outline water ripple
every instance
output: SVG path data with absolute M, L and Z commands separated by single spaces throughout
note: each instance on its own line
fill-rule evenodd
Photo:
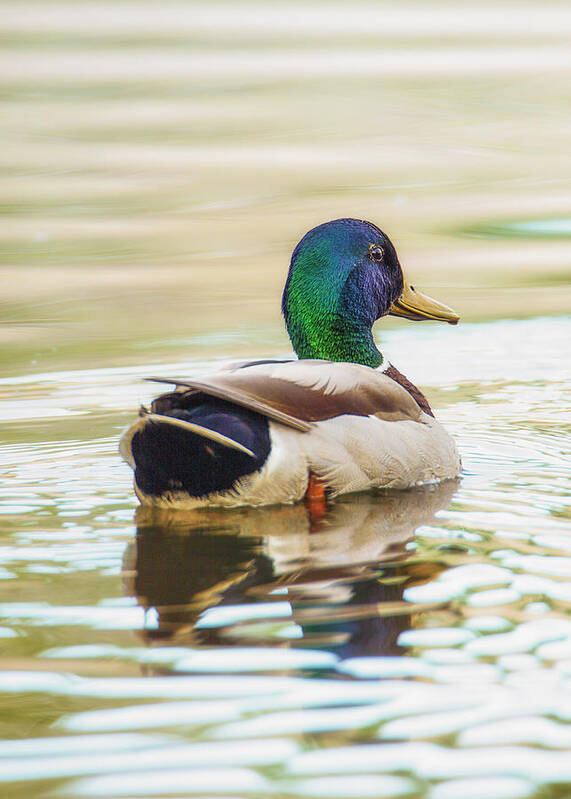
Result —
M 16 393 L 28 396 L 5 428 L 8 438 L 2 452 L 4 541 L 0 551 L 0 633 L 7 655 L 0 682 L 8 729 L 0 756 L 0 780 L 21 795 L 106 796 L 222 795 L 236 797 L 284 795 L 313 797 L 414 796 L 437 799 L 455 796 L 532 797 L 539 791 L 554 799 L 571 781 L 568 759 L 571 673 L 569 464 L 566 459 L 568 367 L 559 360 L 548 382 L 539 353 L 554 332 L 551 319 L 466 327 L 457 353 L 448 352 L 439 367 L 426 366 L 425 382 L 440 402 L 440 415 L 459 440 L 466 464 L 462 480 L 412 491 L 344 497 L 333 504 L 322 522 L 315 526 L 304 506 L 174 514 L 134 510 L 129 471 L 116 456 L 116 436 L 138 401 L 154 390 L 137 382 L 141 370 L 90 370 L 2 381 L 7 410 L 17 408 Z M 386 335 L 396 363 L 409 357 L 413 338 L 401 331 Z M 514 349 L 515 366 L 499 366 L 506 351 L 522 338 L 532 343 L 524 355 Z M 501 351 L 482 362 L 475 355 L 484 335 Z M 419 348 L 446 344 L 431 327 Z M 34 445 L 24 424 L 39 425 Z M 451 360 L 461 367 L 453 380 Z

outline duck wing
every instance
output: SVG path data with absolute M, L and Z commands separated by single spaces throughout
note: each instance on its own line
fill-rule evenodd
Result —
M 255 411 L 275 421 L 301 432 L 308 432 L 312 427 L 311 423 L 346 415 L 373 416 L 389 421 L 411 420 L 422 422 L 422 411 L 411 395 L 400 385 L 380 371 L 363 365 L 317 360 L 292 361 L 259 363 L 197 379 L 176 379 L 153 377 L 147 380 L 175 385 L 176 391 L 158 398 L 153 404 L 152 412 L 160 412 L 161 401 L 176 394 L 177 401 L 184 401 L 184 396 L 199 393 L 218 398 Z

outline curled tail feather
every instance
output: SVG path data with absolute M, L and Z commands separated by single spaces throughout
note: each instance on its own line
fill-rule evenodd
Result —
M 220 408 L 218 400 L 189 409 L 172 409 L 168 414 L 144 413 L 122 436 L 120 444 L 121 455 L 134 470 L 137 492 L 142 501 L 153 504 L 159 499 L 182 493 L 193 498 L 203 498 L 212 493 L 230 490 L 238 480 L 261 469 L 268 455 L 270 447 L 268 421 L 260 415 L 240 407 Z

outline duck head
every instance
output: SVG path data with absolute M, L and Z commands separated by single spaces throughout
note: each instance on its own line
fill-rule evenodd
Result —
M 413 320 L 433 319 L 456 324 L 460 318 L 450 308 L 422 294 L 405 280 L 395 248 L 387 235 L 371 222 L 349 218 L 330 221 L 312 229 L 303 237 L 293 252 L 282 300 L 282 308 L 288 333 L 298 357 L 346 361 L 377 367 L 384 360 L 373 341 L 372 326 L 376 320 L 388 314 L 400 316 Z

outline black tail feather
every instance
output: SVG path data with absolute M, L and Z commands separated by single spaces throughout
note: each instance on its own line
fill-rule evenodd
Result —
M 171 492 L 183 492 L 194 498 L 200 498 L 212 493 L 231 489 L 237 480 L 259 470 L 267 459 L 270 449 L 269 427 L 267 419 L 261 415 L 223 401 L 202 397 L 193 397 L 192 407 L 160 407 L 162 414 L 193 423 L 217 432 L 238 442 L 253 452 L 255 457 L 171 424 L 150 420 L 132 436 L 131 446 L 135 467 L 135 481 L 139 490 L 146 495 L 159 497 Z

